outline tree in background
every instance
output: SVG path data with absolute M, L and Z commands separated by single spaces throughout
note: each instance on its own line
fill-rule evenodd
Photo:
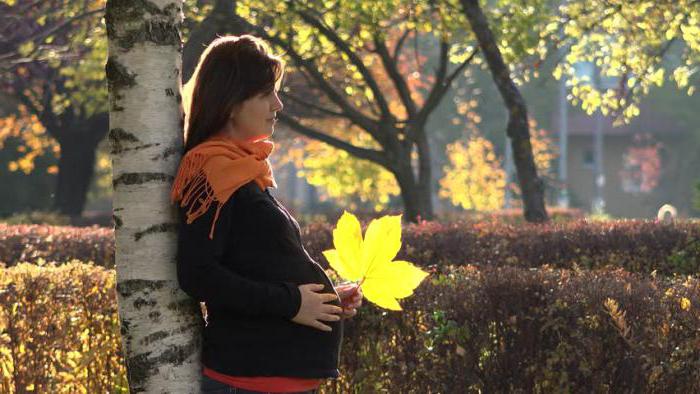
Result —
M 391 197 L 400 195 L 400 190 L 393 175 L 384 168 L 366 160 L 357 159 L 344 150 L 335 148 L 318 140 L 302 138 L 284 144 L 277 162 L 281 165 L 287 162 L 292 162 L 299 170 L 297 175 L 305 177 L 308 183 L 321 189 L 320 200 L 324 201 L 329 198 L 347 209 L 354 210 L 365 208 L 378 212 L 387 209 Z M 364 133 L 357 133 L 350 136 L 350 143 L 357 146 L 369 146 L 372 142 Z M 323 130 L 329 130 L 334 127 L 330 126 Z
M 448 198 L 452 204 L 458 205 L 467 210 L 486 211 L 502 209 L 504 203 L 506 186 L 506 174 L 494 151 L 493 144 L 484 137 L 477 135 L 472 135 L 465 141 L 459 140 L 448 145 L 446 152 L 450 164 L 444 167 L 445 175 L 440 181 L 441 189 L 438 195 L 444 198 Z
M 382 167 L 394 176 L 399 187 L 407 220 L 430 219 L 434 216 L 431 202 L 432 174 L 426 124 L 430 115 L 445 95 L 453 81 L 474 59 L 476 51 L 466 46 L 454 27 L 455 14 L 441 5 L 432 6 L 422 2 L 351 2 L 331 3 L 320 1 L 286 1 L 280 2 L 238 1 L 238 14 L 250 24 L 246 27 L 280 48 L 290 61 L 294 72 L 306 81 L 306 89 L 298 91 L 291 89 L 282 93 L 287 103 L 293 102 L 307 110 L 291 116 L 283 112 L 279 117 L 296 132 L 318 140 Z M 415 57 L 419 52 L 410 50 L 421 36 L 432 36 L 437 63 L 431 71 L 419 69 Z M 410 85 L 409 76 L 423 73 L 432 74 L 434 78 L 430 86 L 417 88 Z M 314 121 L 321 116 L 335 121 L 334 131 L 319 128 Z M 351 135 L 364 132 L 372 141 L 365 146 L 353 144 Z M 402 62 L 411 67 L 404 70 L 399 69 Z M 390 84 L 383 89 L 380 81 L 386 81 Z M 355 141 L 371 141 L 363 137 Z M 458 60 L 451 66 L 450 58 Z M 395 38 L 390 32 L 399 32 Z
M 698 76 L 696 72 L 700 57 L 700 3 L 696 0 L 661 1 L 635 0 L 594 0 L 566 2 L 560 6 L 542 31 L 538 51 L 542 57 L 554 51 L 566 50 L 554 72 L 556 79 L 566 76 L 570 91 L 570 100 L 575 105 L 579 105 L 590 114 L 598 110 L 605 114 L 614 114 L 618 123 L 629 120 L 639 114 L 639 103 L 642 97 L 648 95 L 652 87 L 661 87 L 665 79 L 674 81 L 679 89 L 685 89 L 689 95 L 693 94 Z M 580 62 L 591 62 L 597 67 L 602 78 L 617 79 L 616 87 L 597 88 L 575 74 L 575 65 Z M 668 61 L 672 54 L 677 60 Z
M 465 125 L 465 137 L 447 145 L 446 153 L 449 163 L 442 168 L 445 174 L 440 180 L 441 188 L 438 195 L 443 198 L 449 199 L 451 203 L 468 210 L 482 211 L 497 210 L 503 208 L 507 189 L 510 189 L 514 196 L 519 197 L 520 189 L 518 183 L 506 181 L 506 172 L 504 168 L 504 159 L 496 154 L 493 143 L 481 135 L 481 131 L 477 127 L 480 119 L 470 106 L 475 106 L 475 99 L 470 102 L 460 105 L 460 112 L 466 112 L 471 121 Z M 554 175 L 552 169 L 552 164 L 557 155 L 556 148 L 553 141 L 546 130 L 538 128 L 536 122 L 531 118 L 529 125 L 533 150 L 533 155 L 538 171 L 542 178 L 550 182 L 554 182 Z
M 544 202 L 545 186 L 543 180 L 539 177 L 533 156 L 526 103 L 511 75 L 511 71 L 500 47 L 508 42 L 496 36 L 489 20 L 483 11 L 478 0 L 461 0 L 462 9 L 467 18 L 485 58 L 495 83 L 508 111 L 508 120 L 506 132 L 510 140 L 517 177 L 520 187 L 525 219 L 532 222 L 542 222 L 548 220 Z M 545 2 L 534 2 L 542 6 Z M 535 7 L 528 7 L 534 11 Z
M 650 134 L 635 134 L 632 145 L 627 148 L 623 155 L 623 168 L 619 174 L 623 185 L 623 189 L 640 193 L 650 193 L 658 186 L 661 175 L 661 158 L 660 151 L 663 145 Z
M 103 71 L 105 45 L 104 28 L 100 21 L 103 5 L 102 1 L 79 2 L 64 0 L 53 0 L 42 2 L 0 2 L 0 35 L 4 38 L 0 47 L 0 91 L 17 101 L 17 111 L 1 123 L 0 138 L 14 137 L 21 142 L 18 149 L 23 157 L 9 164 L 11 170 L 33 171 L 34 158 L 46 153 L 59 156 L 57 167 L 49 167 L 49 171 L 57 173 L 54 208 L 65 215 L 79 216 L 83 209 L 94 169 L 96 147 L 107 133 L 106 94 Z M 56 148 L 47 135 L 61 147 Z
M 52 0 L 44 2 L 1 2 L 0 8 L 0 90 L 15 103 L 15 110 L 0 120 L 0 146 L 17 146 L 17 158 L 9 161 L 8 170 L 31 174 L 35 169 L 35 159 L 42 157 L 57 160 L 57 165 L 50 164 L 45 170 L 57 176 L 53 202 L 54 209 L 71 216 L 79 216 L 85 206 L 91 181 L 95 179 L 97 195 L 111 197 L 111 166 L 107 149 L 99 149 L 108 129 L 107 116 L 107 94 L 103 68 L 107 50 L 104 24 L 102 18 L 104 11 L 104 0 L 81 2 L 69 0 Z M 193 37 L 185 49 L 185 60 L 196 61 L 204 47 L 200 42 L 213 39 L 223 26 L 229 26 L 233 3 L 229 0 L 218 0 L 216 5 L 190 0 L 188 6 L 187 32 Z

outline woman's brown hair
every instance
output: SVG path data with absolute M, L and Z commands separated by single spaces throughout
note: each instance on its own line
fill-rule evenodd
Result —
M 257 95 L 272 91 L 283 75 L 284 65 L 282 59 L 270 53 L 267 44 L 259 38 L 249 35 L 236 36 L 230 35 L 217 38 L 203 52 L 192 77 L 183 88 L 183 106 L 185 110 L 185 153 L 223 128 L 226 124 L 233 109 L 244 101 Z

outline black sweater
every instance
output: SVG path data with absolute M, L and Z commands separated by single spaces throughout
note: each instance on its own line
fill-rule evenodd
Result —
M 266 190 L 262 192 L 257 184 L 250 182 L 237 190 L 222 207 L 212 240 L 209 234 L 217 203 L 212 204 L 207 213 L 186 225 L 184 208 L 179 208 L 179 226 L 177 264 L 177 275 L 180 286 L 186 293 L 199 301 L 204 301 L 207 308 L 207 324 L 204 329 L 202 364 L 218 372 L 235 376 L 281 376 L 311 378 L 337 377 L 342 331 L 342 321 L 323 321 L 333 329 L 328 332 L 292 322 L 300 306 L 301 297 L 297 286 L 306 283 L 325 283 L 324 292 L 335 292 L 332 283 L 319 264 L 312 259 L 303 247 L 298 223 L 280 203 Z M 340 306 L 339 300 L 330 303 Z

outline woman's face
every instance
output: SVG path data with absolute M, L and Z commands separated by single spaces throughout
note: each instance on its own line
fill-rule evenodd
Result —
M 250 98 L 243 102 L 235 109 L 232 112 L 230 120 L 229 134 L 235 138 L 250 142 L 268 138 L 273 134 L 276 121 L 276 116 L 277 112 L 282 110 L 283 105 L 278 96 L 277 88 L 267 93 L 262 93 Z

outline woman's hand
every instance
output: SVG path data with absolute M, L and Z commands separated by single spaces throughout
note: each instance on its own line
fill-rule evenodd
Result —
M 317 284 L 311 283 L 298 286 L 301 294 L 301 304 L 298 312 L 292 319 L 293 322 L 316 328 L 323 331 L 332 331 L 331 327 L 321 322 L 320 320 L 329 321 L 337 321 L 341 319 L 342 308 L 334 305 L 330 305 L 325 303 L 338 299 L 335 293 L 317 293 L 325 288 L 323 284 Z
M 339 296 L 341 301 L 342 310 L 341 317 L 345 319 L 353 317 L 357 314 L 357 310 L 362 304 L 362 300 L 363 296 L 361 288 L 357 284 L 352 283 L 348 284 L 344 284 L 334 287 Z

